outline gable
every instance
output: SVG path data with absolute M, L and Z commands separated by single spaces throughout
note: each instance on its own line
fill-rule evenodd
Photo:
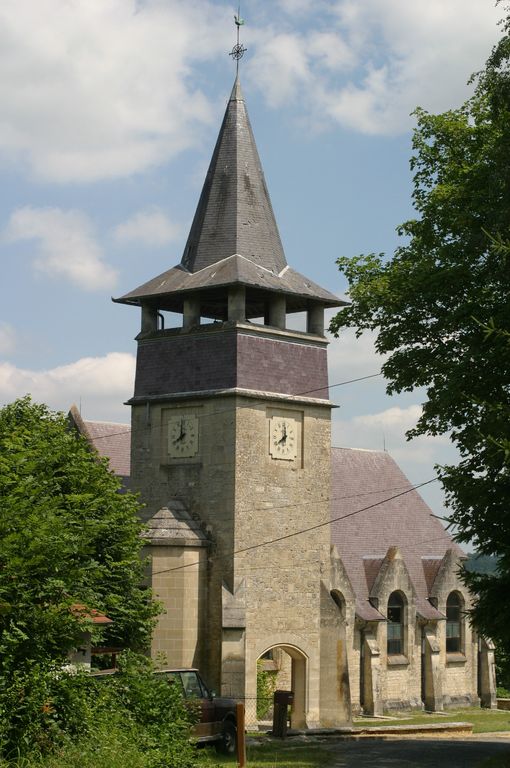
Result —
M 390 547 L 399 547 L 419 603 L 425 609 L 428 602 L 429 590 L 422 558 L 442 558 L 448 549 L 452 548 L 458 557 L 463 555 L 461 548 L 455 544 L 438 519 L 432 516 L 432 512 L 388 453 L 352 449 L 332 448 L 331 539 L 341 557 L 358 600 L 368 601 L 381 562 Z

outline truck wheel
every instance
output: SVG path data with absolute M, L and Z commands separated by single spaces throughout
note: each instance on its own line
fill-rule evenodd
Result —
M 237 734 L 236 725 L 231 721 L 229 720 L 224 722 L 221 741 L 218 742 L 217 749 L 224 754 L 232 755 L 236 753 Z

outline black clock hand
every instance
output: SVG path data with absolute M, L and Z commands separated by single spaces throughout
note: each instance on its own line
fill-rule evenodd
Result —
M 175 444 L 182 441 L 186 435 L 186 433 L 184 430 L 184 422 L 181 418 L 180 427 L 180 432 L 179 436 L 175 439 L 173 441 L 174 445 Z

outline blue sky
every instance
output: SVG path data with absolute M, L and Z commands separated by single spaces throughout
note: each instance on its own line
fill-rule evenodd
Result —
M 0 9 L 0 174 L 0 256 L 4 283 L 0 320 L 0 404 L 31 391 L 34 398 L 62 410 L 80 401 L 84 418 L 128 422 L 130 413 L 123 403 L 132 393 L 138 311 L 109 301 L 179 262 L 234 76 L 234 65 L 228 53 L 235 41 L 233 18 L 237 3 L 165 0 L 3 0 Z M 248 50 L 240 65 L 243 89 L 289 264 L 341 296 L 346 286 L 334 263 L 337 257 L 372 251 L 391 253 L 398 241 L 394 228 L 412 215 L 410 170 L 412 110 L 418 105 L 436 113 L 461 104 L 469 94 L 469 74 L 481 68 L 499 34 L 497 23 L 504 11 L 487 0 L 428 0 L 427 4 L 402 0 L 244 0 L 242 39 Z M 433 465 L 453 458 L 446 438 L 422 438 L 407 444 L 403 433 L 418 419 L 423 392 L 388 398 L 381 378 L 335 388 L 333 444 L 371 449 L 387 448 L 415 484 L 433 477 Z M 379 371 L 381 360 L 373 353 L 372 338 L 347 335 L 330 345 L 330 377 L 332 384 Z M 422 495 L 440 513 L 441 490 L 433 485 Z

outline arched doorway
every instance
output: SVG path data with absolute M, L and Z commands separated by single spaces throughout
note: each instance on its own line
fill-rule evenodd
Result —
M 292 728 L 302 728 L 306 726 L 308 660 L 305 653 L 295 646 L 290 644 L 278 644 L 266 648 L 257 660 L 257 719 L 262 721 L 272 718 L 272 697 L 275 690 L 291 690 L 294 695 L 290 718 Z

